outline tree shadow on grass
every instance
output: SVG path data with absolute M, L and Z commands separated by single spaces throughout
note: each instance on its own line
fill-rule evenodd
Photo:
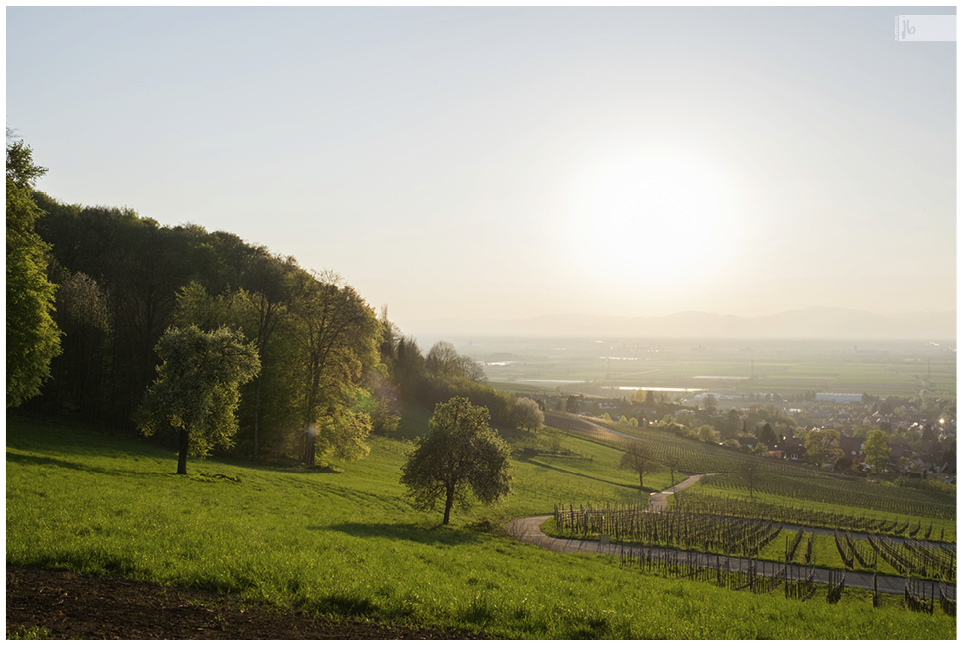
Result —
M 23 454 L 7 450 L 6 457 L 7 463 L 14 463 L 26 467 L 52 467 L 88 473 L 95 473 L 118 476 L 145 476 L 154 475 L 158 476 L 172 474 L 174 472 L 150 471 L 136 471 L 121 469 L 110 469 L 93 464 L 88 464 L 57 458 L 27 454 Z
M 582 473 L 564 469 L 529 458 L 520 458 L 519 461 L 550 470 L 582 478 L 623 488 L 638 490 L 639 486 L 633 483 L 625 483 L 613 481 Z
M 375 523 L 369 524 L 361 523 L 348 522 L 327 526 L 308 526 L 308 530 L 334 530 L 358 537 L 367 538 L 382 538 L 386 539 L 408 541 L 432 545 L 439 544 L 449 546 L 474 545 L 481 543 L 477 535 L 463 531 L 451 530 L 441 527 L 431 529 L 405 524 L 387 524 Z

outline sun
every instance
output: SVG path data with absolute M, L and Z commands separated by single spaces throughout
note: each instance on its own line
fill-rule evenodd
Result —
M 592 274 L 634 286 L 651 284 L 663 287 L 690 284 L 715 272 L 735 234 L 727 229 L 725 203 L 719 182 L 704 169 L 676 155 L 629 158 L 600 168 L 583 178 L 573 204 L 570 225 L 570 243 L 574 252 Z

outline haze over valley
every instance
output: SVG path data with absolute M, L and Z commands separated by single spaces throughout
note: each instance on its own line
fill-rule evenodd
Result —
M 956 315 L 955 311 L 881 314 L 842 308 L 811 307 L 804 309 L 748 318 L 696 311 L 681 312 L 661 317 L 637 318 L 609 318 L 582 314 L 561 314 L 514 320 L 479 319 L 475 320 L 441 319 L 406 323 L 413 333 L 421 333 L 427 341 L 443 335 L 454 336 L 478 335 L 526 336 L 690 338 L 884 340 L 911 340 L 934 339 L 942 341 L 956 341 Z

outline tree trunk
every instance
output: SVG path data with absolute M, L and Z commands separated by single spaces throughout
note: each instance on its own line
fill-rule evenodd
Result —
M 316 433 L 312 432 L 311 427 L 306 427 L 304 438 L 304 451 L 302 459 L 302 463 L 306 465 L 313 465 L 316 460 Z
M 453 487 L 449 487 L 446 491 L 446 500 L 443 521 L 443 525 L 448 525 L 450 517 L 450 512 L 452 508 L 454 496 L 454 491 Z
M 179 433 L 179 451 L 177 473 L 186 475 L 187 471 L 186 470 L 188 445 L 189 441 L 189 432 L 183 429 Z
M 261 373 L 259 373 L 257 380 L 256 400 L 255 405 L 254 428 L 253 453 L 253 459 L 258 460 L 258 438 L 260 414 L 261 392 Z

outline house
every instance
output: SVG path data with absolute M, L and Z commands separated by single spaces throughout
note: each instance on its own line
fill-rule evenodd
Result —
M 774 449 L 782 453 L 782 458 L 794 461 L 805 461 L 806 448 L 802 440 L 795 438 L 790 438 L 776 445 Z
M 864 441 L 860 438 L 845 436 L 840 436 L 839 448 L 844 452 L 844 457 L 849 458 L 855 463 L 861 455 L 861 449 Z

